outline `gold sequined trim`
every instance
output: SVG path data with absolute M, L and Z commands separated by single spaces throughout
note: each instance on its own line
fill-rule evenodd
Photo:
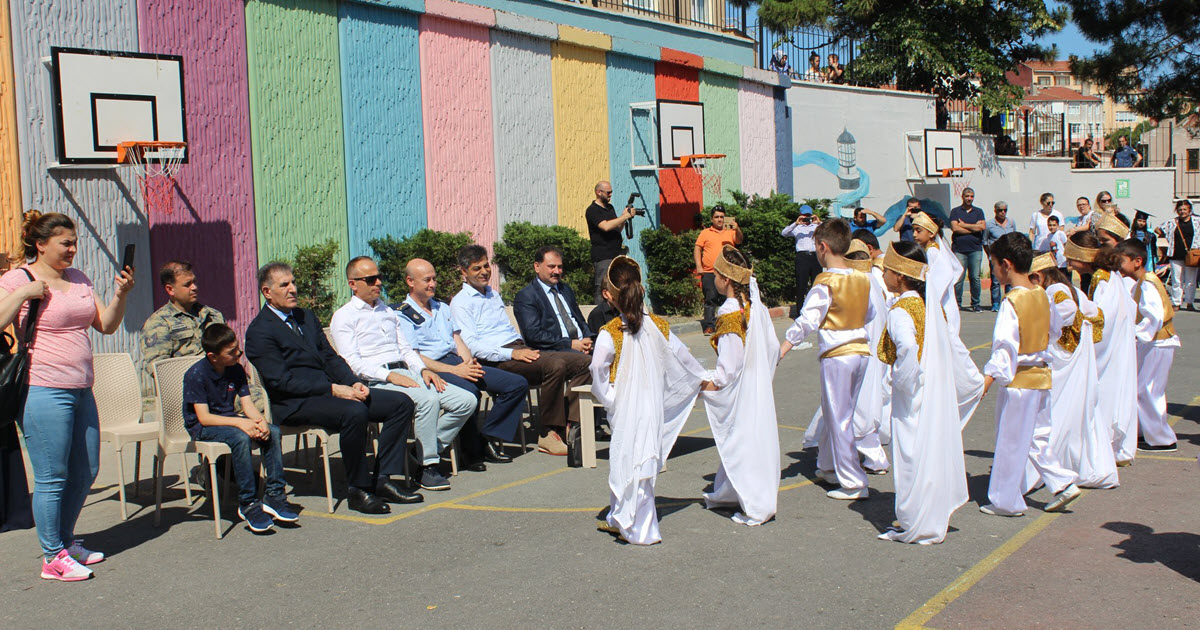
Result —
M 718 316 L 715 322 L 715 330 L 710 339 L 710 343 L 714 351 L 717 351 L 718 342 L 720 337 L 726 334 L 735 334 L 741 338 L 744 345 L 748 322 L 745 311 L 740 310 Z
M 1089 299 L 1094 299 L 1094 293 L 1100 282 L 1109 280 L 1111 276 L 1110 272 L 1106 270 L 1097 270 L 1093 273 L 1090 286 L 1088 292 Z
M 1057 343 L 1061 348 L 1069 353 L 1074 353 L 1080 343 L 1082 322 L 1087 321 L 1092 323 L 1092 335 L 1093 343 L 1101 343 L 1103 336 L 1104 316 L 1102 310 L 1097 309 L 1098 313 L 1095 317 L 1088 317 L 1083 315 L 1076 298 L 1076 313 L 1072 323 L 1061 328 L 1060 337 Z M 1073 298 L 1065 292 L 1056 292 L 1054 301 L 1056 305 Z M 1074 294 L 1074 287 L 1070 291 Z
M 913 321 L 916 333 L 916 338 L 918 345 L 918 360 L 920 360 L 923 354 L 926 306 L 924 301 L 915 297 L 906 297 L 900 299 L 893 305 L 892 309 L 901 309 L 908 313 Z M 894 365 L 896 358 L 896 347 L 886 327 L 879 344 L 878 353 L 879 360 L 889 365 Z
M 616 317 L 603 326 L 602 330 L 608 331 L 613 341 L 614 349 L 614 357 L 610 367 L 609 382 L 614 383 L 620 361 L 623 339 L 624 329 L 624 325 L 620 317 Z M 669 339 L 670 333 L 670 325 L 668 321 L 658 316 L 652 314 L 648 314 L 649 318 L 661 332 L 665 338 Z

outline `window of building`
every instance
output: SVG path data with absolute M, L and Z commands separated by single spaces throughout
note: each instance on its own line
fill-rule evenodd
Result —
M 1080 105 L 1076 104 L 1072 105 L 1069 105 L 1068 110 L 1069 115 L 1076 116 L 1080 115 L 1081 110 Z
M 1115 111 L 1114 116 L 1115 122 L 1122 123 L 1137 123 L 1137 116 L 1134 112 L 1126 111 Z
M 1051 78 L 1048 76 L 1042 76 L 1037 78 L 1037 85 L 1042 86 L 1051 86 Z
M 1055 76 L 1054 82 L 1056 86 L 1070 86 L 1070 77 L 1066 76 Z
M 1193 172 L 1200 171 L 1200 149 L 1187 149 L 1187 162 L 1186 166 L 1187 170 Z
M 1069 134 L 1071 138 L 1074 138 L 1081 135 L 1082 127 L 1080 123 L 1069 123 Z

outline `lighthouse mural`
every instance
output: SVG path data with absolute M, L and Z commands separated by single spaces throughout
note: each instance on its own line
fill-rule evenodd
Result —
M 845 127 L 836 140 L 837 144 L 838 164 L 837 176 L 840 191 L 854 191 L 860 186 L 859 172 L 857 167 L 856 146 L 856 139 Z M 852 216 L 857 200 L 855 202 L 842 206 L 841 216 Z

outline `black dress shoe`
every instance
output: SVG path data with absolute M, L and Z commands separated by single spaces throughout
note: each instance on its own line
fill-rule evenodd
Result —
M 400 484 L 392 480 L 388 479 L 378 483 L 376 491 L 379 498 L 390 503 L 403 504 L 410 504 L 423 502 L 424 498 L 421 494 L 411 491 L 405 488 Z
M 486 440 L 484 444 L 484 457 L 487 462 L 496 463 L 511 463 L 513 459 L 504 452 L 503 443 L 499 440 Z
M 477 460 L 473 462 L 465 464 L 463 469 L 472 472 L 486 472 L 487 468 L 485 462 Z
M 356 487 L 350 487 L 348 490 L 348 503 L 351 510 L 366 514 L 386 514 L 390 512 L 390 507 L 379 497 L 371 493 Z

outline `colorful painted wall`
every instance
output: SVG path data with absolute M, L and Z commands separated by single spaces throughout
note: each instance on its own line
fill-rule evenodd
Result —
M 202 300 L 222 310 L 240 332 L 259 309 L 255 270 L 269 260 L 294 257 L 296 248 L 333 238 L 340 246 L 339 263 L 370 251 L 368 240 L 387 235 L 405 237 L 423 228 L 470 232 L 489 249 L 510 221 L 567 225 L 587 234 L 583 216 L 597 180 L 611 180 L 619 206 L 635 191 L 648 212 L 634 220 L 635 233 L 662 223 L 679 230 L 693 227 L 702 204 L 719 200 L 690 169 L 658 168 L 653 111 L 630 108 L 664 99 L 704 102 L 707 151 L 727 154 L 724 186 L 760 193 L 791 189 L 791 132 L 781 88 L 787 80 L 746 66 L 754 60 L 751 41 L 568 3 L 426 0 L 216 0 L 196 4 L 171 0 L 29 0 L 0 6 L 0 246 L 0 252 L 17 247 L 21 211 L 32 208 L 66 212 L 80 223 L 78 264 L 108 297 L 122 244 L 138 243 L 138 282 L 122 333 L 95 341 L 97 350 L 136 351 L 136 331 L 152 310 L 166 300 L 151 271 L 171 258 L 189 259 L 197 266 Z M 42 60 L 52 45 L 183 55 L 190 162 L 179 173 L 172 213 L 146 214 L 139 186 L 126 168 L 56 168 L 49 70 Z M 643 258 L 636 238 L 629 241 L 632 256 Z

